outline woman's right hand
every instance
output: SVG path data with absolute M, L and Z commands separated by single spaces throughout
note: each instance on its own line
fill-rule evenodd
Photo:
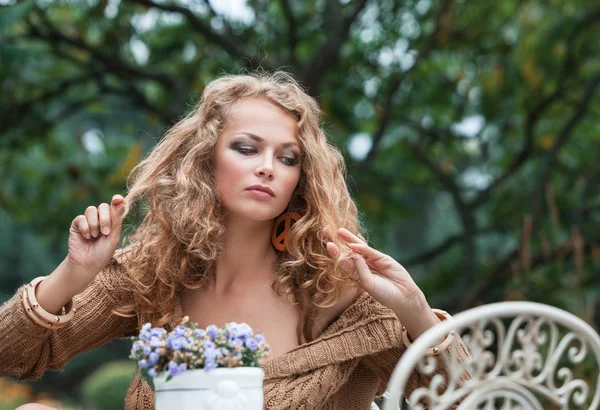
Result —
M 97 207 L 89 206 L 83 215 L 77 216 L 73 221 L 70 228 L 70 234 L 68 242 L 68 251 L 67 262 L 73 267 L 83 271 L 90 275 L 89 279 L 93 279 L 110 261 L 120 241 L 124 199 L 121 195 L 113 195 L 111 204 L 103 203 Z

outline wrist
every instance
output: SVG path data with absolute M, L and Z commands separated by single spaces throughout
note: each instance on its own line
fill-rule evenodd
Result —
M 93 272 L 80 265 L 73 263 L 67 256 L 56 269 L 48 278 L 46 281 L 51 281 L 58 287 L 59 283 L 68 295 L 72 297 L 80 292 L 92 282 L 97 273 L 98 272 Z
M 402 324 L 407 330 L 412 340 L 416 340 L 420 335 L 436 324 L 440 322 L 440 320 L 432 310 L 423 293 L 420 290 L 404 300 L 403 303 L 393 310 Z

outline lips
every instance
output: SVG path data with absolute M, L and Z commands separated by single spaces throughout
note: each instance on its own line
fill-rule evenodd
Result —
M 245 190 L 254 190 L 264 192 L 274 197 L 275 195 L 272 189 L 266 186 L 260 185 L 253 185 L 249 187 Z

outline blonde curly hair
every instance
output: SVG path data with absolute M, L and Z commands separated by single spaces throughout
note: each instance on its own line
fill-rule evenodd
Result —
M 279 71 L 274 73 L 256 72 L 251 74 L 222 76 L 207 85 L 196 108 L 173 126 L 151 152 L 132 172 L 128 179 L 128 194 L 125 201 L 125 214 L 137 208 L 142 210 L 141 222 L 135 232 L 123 240 L 127 249 L 123 263 L 134 290 L 134 302 L 118 310 L 119 314 L 138 315 L 140 322 L 149 321 L 158 326 L 168 324 L 173 317 L 179 293 L 184 289 L 200 288 L 210 275 L 223 249 L 224 226 L 219 201 L 215 195 L 213 155 L 217 141 L 224 128 L 232 107 L 242 99 L 254 97 L 263 98 L 281 108 L 297 120 L 297 133 L 302 152 L 302 163 L 300 180 L 290 202 L 289 209 L 300 213 L 302 217 L 293 227 L 286 240 L 287 252 L 278 253 L 276 279 L 271 286 L 280 295 L 291 296 L 302 312 L 297 332 L 299 342 L 312 340 L 312 328 L 319 308 L 331 306 L 338 301 L 342 288 L 350 282 L 327 252 L 326 243 L 333 240 L 340 249 L 346 249 L 337 237 L 337 228 L 344 227 L 356 234 L 360 234 L 357 210 L 345 183 L 346 168 L 341 153 L 329 143 L 320 125 L 322 113 L 316 101 L 304 92 L 297 82 L 287 73 Z M 348 250 L 343 250 L 342 258 L 348 257 Z

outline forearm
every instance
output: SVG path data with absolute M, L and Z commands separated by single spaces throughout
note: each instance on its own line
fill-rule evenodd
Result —
M 74 296 L 78 294 L 90 283 L 94 276 L 69 263 L 66 258 L 49 276 L 36 287 L 36 298 L 40 306 L 45 310 L 54 314 L 60 314 L 61 310 Z

